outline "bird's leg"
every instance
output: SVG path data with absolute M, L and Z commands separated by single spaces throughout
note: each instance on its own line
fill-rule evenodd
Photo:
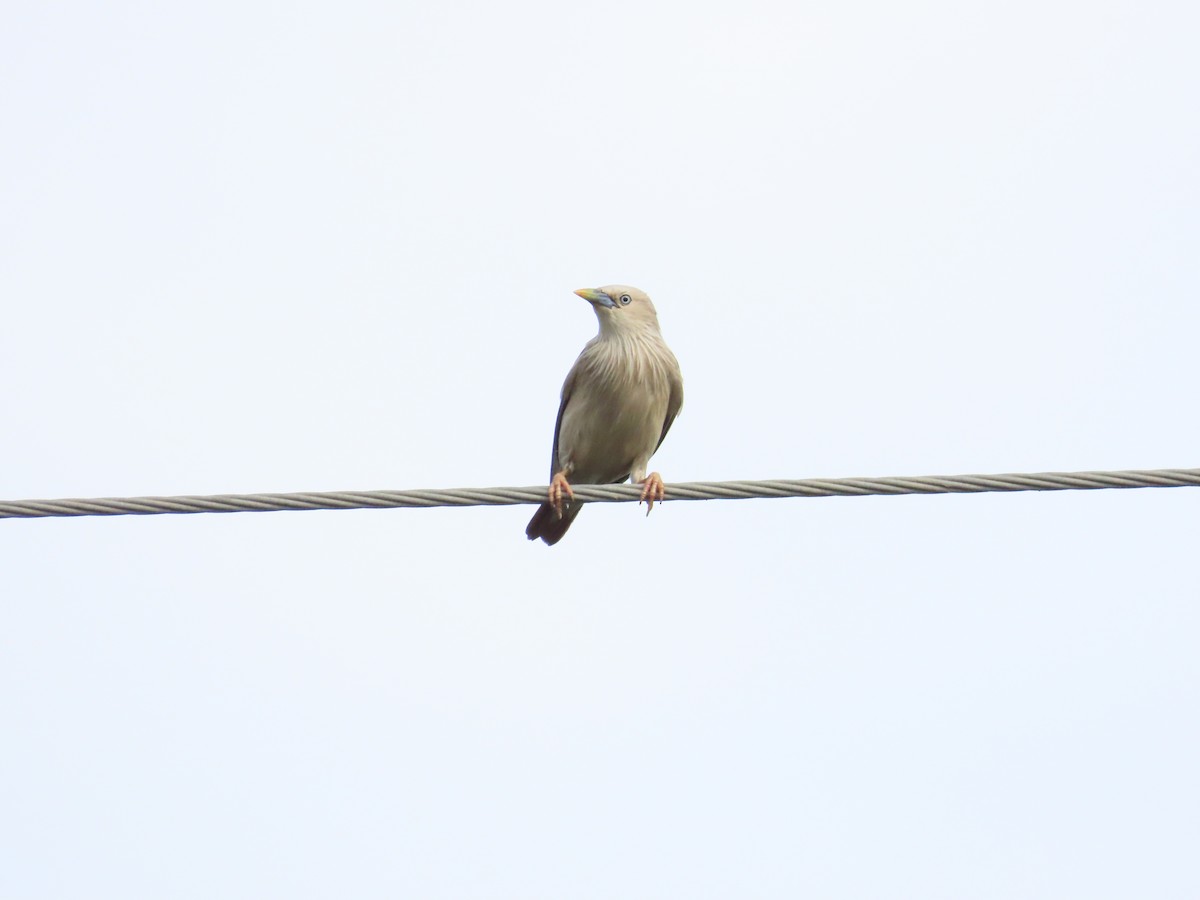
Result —
M 665 489 L 663 481 L 658 472 L 653 472 L 640 481 L 643 486 L 639 504 L 643 501 L 647 503 L 647 516 L 650 512 L 656 500 L 662 502 L 665 498 Z
M 571 487 L 566 478 L 566 470 L 554 473 L 548 491 L 548 498 L 550 503 L 554 508 L 560 520 L 563 514 L 562 507 L 564 493 L 569 500 L 574 500 L 574 495 Z

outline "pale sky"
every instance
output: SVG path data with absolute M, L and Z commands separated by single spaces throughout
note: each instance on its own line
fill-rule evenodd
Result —
M 1200 327 L 1200 6 L 1182 2 L 413 4 L 9 3 L 0 35 L 0 292 L 4 498 L 522 485 L 545 482 L 559 385 L 596 321 L 574 289 L 618 282 L 646 289 L 685 374 L 686 406 L 653 464 L 668 481 L 1200 466 L 1195 347 Z M 1200 895 L 1200 583 L 1195 562 L 1200 490 L 669 503 L 646 518 L 634 505 L 592 505 L 553 549 L 524 539 L 530 507 L 0 521 L 0 896 L 18 898 L 1110 898 Z

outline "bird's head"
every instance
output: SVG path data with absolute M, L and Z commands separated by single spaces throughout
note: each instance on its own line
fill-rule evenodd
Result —
M 602 335 L 616 335 L 634 332 L 649 328 L 658 331 L 658 321 L 656 311 L 648 295 L 639 289 L 624 285 L 608 285 L 598 288 L 580 289 L 573 292 L 593 305 L 598 318 Z

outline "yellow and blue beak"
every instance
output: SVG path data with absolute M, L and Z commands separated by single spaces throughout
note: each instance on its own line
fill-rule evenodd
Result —
M 580 289 L 573 292 L 578 296 L 597 306 L 602 306 L 610 309 L 615 307 L 616 303 L 610 295 L 599 289 Z

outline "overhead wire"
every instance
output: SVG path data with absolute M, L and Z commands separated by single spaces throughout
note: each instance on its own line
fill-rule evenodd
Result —
M 525 487 L 348 491 L 48 499 L 0 501 L 0 518 L 30 518 L 398 508 L 458 507 L 534 504 L 546 502 L 545 486 Z M 685 482 L 666 484 L 667 501 L 799 498 L 814 497 L 1123 489 L 1200 486 L 1200 468 L 966 475 Z M 588 502 L 635 502 L 641 497 L 640 485 L 576 485 L 572 485 L 576 499 Z

